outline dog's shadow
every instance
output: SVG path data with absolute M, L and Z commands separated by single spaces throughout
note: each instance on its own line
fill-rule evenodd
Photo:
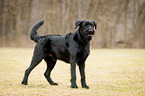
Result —
M 27 88 L 47 88 L 49 86 L 46 84 L 32 84 L 25 86 L 26 85 L 21 85 Z

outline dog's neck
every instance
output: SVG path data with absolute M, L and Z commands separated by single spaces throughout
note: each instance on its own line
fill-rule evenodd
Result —
M 89 41 L 84 39 L 83 36 L 81 36 L 80 32 L 82 32 L 81 28 L 79 28 L 76 33 L 77 33 L 79 41 L 84 45 L 91 43 Z

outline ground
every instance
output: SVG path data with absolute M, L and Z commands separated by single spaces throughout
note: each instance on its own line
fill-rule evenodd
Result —
M 41 62 L 32 72 L 29 77 L 29 81 L 28 86 L 22 85 L 21 84 L 24 75 L 24 71 L 29 67 L 31 60 L 32 55 L 33 53 L 33 49 L 23 48 L 0 48 L 0 96 L 53 96 L 58 96 L 62 95 L 67 96 L 145 96 L 145 49 L 91 49 L 91 53 L 86 62 L 86 76 L 87 84 L 89 85 L 90 89 L 85 89 L 81 87 L 80 79 L 80 75 L 77 67 L 77 83 L 79 88 L 78 89 L 74 89 L 70 88 L 70 65 L 65 63 L 61 61 L 57 61 L 57 63 L 53 71 L 52 72 L 52 79 L 60 85 L 56 86 L 53 86 L 49 85 L 44 76 L 45 75 L 43 75 L 46 69 L 46 65 L 44 61 Z

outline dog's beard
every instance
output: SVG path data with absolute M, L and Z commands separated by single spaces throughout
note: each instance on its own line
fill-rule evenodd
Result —
M 92 36 L 88 36 L 87 38 L 89 42 L 90 41 L 92 40 Z
M 85 37 L 87 41 L 93 40 L 92 39 L 92 38 L 94 35 L 94 33 L 90 33 L 86 32 Z
M 87 42 L 91 41 L 93 36 L 93 35 L 84 34 L 83 36 L 82 36 L 84 41 Z

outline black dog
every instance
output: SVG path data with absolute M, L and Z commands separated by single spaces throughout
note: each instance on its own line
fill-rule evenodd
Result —
M 74 33 L 70 33 L 65 36 L 55 35 L 38 36 L 37 33 L 38 28 L 44 23 L 44 20 L 43 20 L 34 25 L 31 31 L 31 33 L 30 35 L 32 40 L 33 40 L 38 43 L 37 44 L 35 47 L 35 48 L 31 64 L 29 68 L 25 71 L 25 74 L 22 84 L 27 85 L 28 83 L 28 77 L 33 68 L 37 66 L 42 60 L 43 59 L 45 60 L 47 64 L 47 68 L 45 73 L 44 75 L 49 83 L 52 85 L 59 85 L 56 83 L 54 83 L 50 76 L 51 72 L 54 67 L 57 60 L 58 59 L 64 61 L 68 63 L 71 63 L 71 87 L 74 88 L 78 88 L 76 82 L 76 62 L 79 67 L 81 78 L 81 83 L 83 88 L 89 88 L 89 86 L 87 86 L 85 78 L 85 61 L 88 56 L 90 52 L 90 41 L 95 33 L 95 28 L 96 30 L 97 26 L 96 22 L 90 20 L 86 20 L 78 21 L 75 23 L 75 30 L 79 25 L 79 29 Z

